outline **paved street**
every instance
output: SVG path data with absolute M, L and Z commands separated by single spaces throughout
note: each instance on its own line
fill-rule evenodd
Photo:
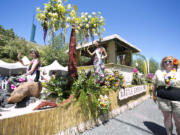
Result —
M 132 110 L 129 110 L 108 121 L 108 122 L 93 129 L 87 131 L 82 134 L 83 135 L 166 135 L 165 129 L 163 125 L 163 118 L 161 113 L 156 104 L 150 99 L 148 99 L 143 103 L 137 106 Z M 176 135 L 175 128 L 175 126 L 174 125 L 173 133 Z

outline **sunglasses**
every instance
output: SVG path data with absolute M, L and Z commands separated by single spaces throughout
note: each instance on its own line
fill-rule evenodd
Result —
M 171 60 L 167 60 L 163 62 L 166 64 L 170 64 L 174 62 Z

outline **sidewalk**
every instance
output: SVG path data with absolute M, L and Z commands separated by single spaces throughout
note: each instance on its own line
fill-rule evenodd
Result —
M 166 135 L 166 132 L 163 123 L 163 117 L 159 109 L 158 108 L 157 104 L 155 104 L 150 98 L 143 103 L 136 107 L 132 110 L 129 110 L 108 121 L 108 122 L 104 124 L 94 128 L 94 129 L 86 131 L 81 135 Z M 173 125 L 174 129 L 173 130 L 174 135 L 176 135 L 175 126 L 176 125 Z

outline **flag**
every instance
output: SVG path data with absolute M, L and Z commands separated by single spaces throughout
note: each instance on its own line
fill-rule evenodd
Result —
M 30 40 L 31 42 L 35 42 L 34 38 L 35 39 L 36 26 L 35 24 L 32 24 L 32 27 Z

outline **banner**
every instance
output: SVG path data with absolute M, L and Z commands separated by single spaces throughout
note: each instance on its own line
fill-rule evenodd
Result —
M 146 92 L 147 88 L 147 85 L 138 85 L 140 86 L 129 87 L 131 88 L 120 89 L 119 94 L 119 100 L 127 99 L 127 98 L 140 94 L 144 92 Z

